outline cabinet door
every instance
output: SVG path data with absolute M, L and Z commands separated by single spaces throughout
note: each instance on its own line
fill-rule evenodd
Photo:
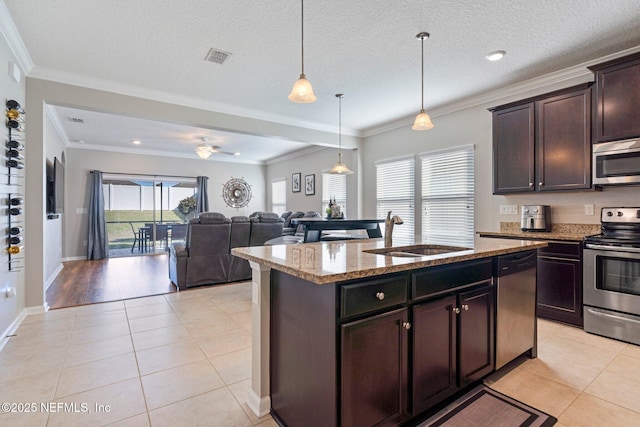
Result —
M 537 316 L 573 324 L 579 326 L 583 326 L 582 299 L 582 264 L 580 260 L 551 257 L 539 256 L 537 267 Z
M 456 296 L 451 296 L 415 306 L 413 310 L 413 409 L 414 415 L 422 412 L 455 393 L 458 389 L 457 384 L 456 356 L 457 352 L 457 323 L 458 315 L 453 311 L 456 306 Z
M 459 323 L 459 367 L 460 387 L 464 387 L 480 379 L 494 370 L 494 291 L 492 286 L 487 286 L 472 291 L 460 293 L 459 298 L 460 316 Z
M 493 178 L 494 194 L 504 194 L 534 191 L 534 160 L 535 156 L 534 145 L 534 103 L 530 102 L 522 105 L 495 111 L 493 113 Z
M 621 139 L 640 137 L 640 108 L 638 108 L 638 99 L 640 99 L 640 53 L 628 57 L 619 59 L 590 68 L 595 71 L 596 83 L 596 141 L 601 142 Z
M 538 123 L 536 138 L 538 153 L 537 173 L 538 187 L 540 191 L 568 190 L 585 189 L 591 187 L 591 88 L 584 89 L 542 100 L 536 103 Z
M 342 427 L 358 426 L 356 427 L 398 425 L 408 415 L 408 383 L 407 379 L 408 351 L 408 318 L 407 309 L 405 308 L 380 315 L 349 323 L 341 327 L 342 350 L 341 361 L 341 386 L 342 400 L 341 411 Z

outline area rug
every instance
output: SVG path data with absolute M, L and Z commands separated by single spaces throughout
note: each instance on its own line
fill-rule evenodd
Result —
M 557 419 L 543 412 L 482 385 L 480 385 L 454 401 L 425 421 L 419 424 L 418 427 L 434 427 L 438 426 L 447 427 L 544 427 L 552 426 L 556 423 Z

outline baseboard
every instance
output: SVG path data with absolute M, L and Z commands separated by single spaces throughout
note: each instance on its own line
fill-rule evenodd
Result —
M 266 396 L 261 398 L 256 394 L 254 390 L 250 389 L 249 392 L 246 404 L 254 413 L 258 417 L 262 417 L 268 415 L 270 412 L 270 396 Z
M 45 284 L 45 293 L 57 277 L 64 267 L 65 266 L 61 263 L 49 278 Z
M 63 262 L 70 261 L 82 261 L 87 260 L 87 257 L 85 256 L 78 256 L 74 257 L 70 257 L 64 258 L 62 260 Z
M 0 339 L 0 352 L 9 340 L 9 336 L 15 333 L 18 328 L 22 322 L 26 317 L 29 314 L 25 308 L 20 313 L 3 333 Z

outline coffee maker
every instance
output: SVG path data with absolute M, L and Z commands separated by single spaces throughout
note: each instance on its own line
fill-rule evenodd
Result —
M 522 205 L 521 220 L 521 231 L 536 231 L 538 232 L 551 231 L 550 205 Z

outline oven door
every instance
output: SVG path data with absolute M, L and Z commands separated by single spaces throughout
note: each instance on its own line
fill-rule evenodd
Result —
M 640 248 L 620 248 L 613 250 L 609 247 L 601 247 L 597 245 L 587 245 L 583 252 L 583 299 L 584 305 L 594 306 L 616 311 L 628 313 L 640 316 Z

